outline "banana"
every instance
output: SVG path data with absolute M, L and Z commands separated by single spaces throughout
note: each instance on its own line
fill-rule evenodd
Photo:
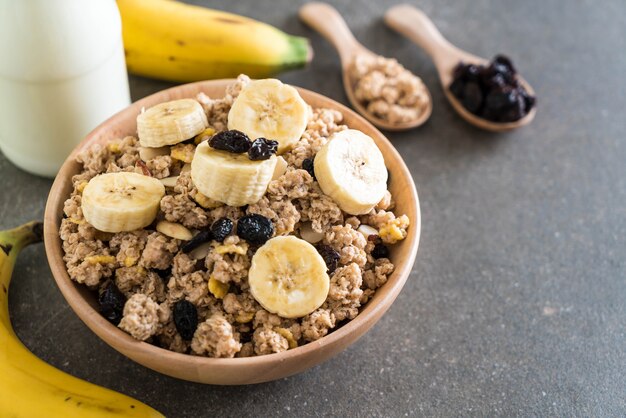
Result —
M 291 148 L 301 137 L 307 126 L 309 115 L 308 107 L 295 88 L 285 84 L 275 79 L 265 79 L 250 82 L 241 92 L 234 102 L 228 114 L 228 128 L 245 132 L 252 140 L 261 137 L 279 141 L 278 153 L 280 154 Z
M 269 25 L 238 15 L 167 0 L 118 0 L 117 4 L 120 10 L 124 45 L 128 70 L 134 74 L 178 82 L 188 82 L 208 79 L 233 78 L 243 72 L 253 78 L 265 78 L 285 70 L 302 67 L 312 59 L 312 51 L 307 38 L 291 36 Z
M 0 407 L 0 416 L 20 418 L 45 417 L 50 418 L 82 417 L 86 418 L 141 417 L 164 417 L 159 412 L 134 399 L 108 389 L 92 384 L 69 375 L 55 368 L 38 358 L 21 343 L 11 327 L 8 306 L 8 291 L 15 261 L 19 252 L 27 245 L 41 241 L 42 235 L 42 224 L 38 222 L 31 222 L 15 229 L 0 232 L 0 329 Z
M 192 99 L 181 99 L 158 104 L 139 114 L 137 118 L 137 130 L 140 144 L 144 147 L 160 148 L 166 145 L 173 145 L 189 139 L 195 136 L 206 129 L 208 125 L 207 117 L 200 103 Z
M 369 212 L 383 197 L 387 188 L 386 182 L 388 175 L 383 156 L 373 139 L 359 131 L 350 129 L 335 133 L 314 158 L 314 168 L 317 179 L 323 192 L 334 200 L 342 210 L 351 215 L 360 215 Z
M 251 294 L 265 309 L 282 317 L 289 318 L 295 318 L 304 316 L 314 311 L 321 306 L 326 299 L 329 291 L 329 278 L 324 260 L 313 246 L 307 242 L 294 236 L 278 236 L 267 241 L 253 256 L 248 278 Z
M 131 231 L 150 225 L 155 219 L 161 199 L 165 193 L 165 187 L 160 181 L 154 178 L 131 172 L 119 172 L 99 175 L 91 179 L 83 190 L 81 207 L 87 222 L 100 231 L 111 232 Z
M 267 160 L 254 161 L 250 160 L 247 153 L 237 154 L 211 148 L 207 140 L 198 145 L 191 165 L 191 176 L 194 184 L 200 193 L 213 200 L 224 203 L 230 206 L 241 206 L 258 202 L 264 195 L 274 173 L 277 158 L 274 154 Z

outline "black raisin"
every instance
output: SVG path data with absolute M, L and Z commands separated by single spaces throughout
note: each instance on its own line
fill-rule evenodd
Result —
M 480 86 L 474 82 L 470 82 L 465 85 L 462 101 L 463 106 L 469 111 L 473 113 L 477 113 L 481 107 L 483 101 L 482 92 Z
M 516 104 L 518 97 L 517 91 L 507 86 L 505 86 L 500 88 L 491 90 L 486 97 L 486 107 L 491 110 L 501 110 L 509 108 Z
M 320 255 L 321 255 L 325 262 L 328 270 L 328 274 L 332 274 L 336 270 L 340 257 L 339 253 L 329 246 L 324 244 L 320 244 L 315 247 Z
M 496 73 L 490 77 L 482 81 L 487 90 L 495 88 L 499 88 L 504 87 L 507 83 L 507 82 L 502 74 Z
M 233 221 L 227 218 L 223 217 L 215 221 L 211 226 L 211 230 L 213 237 L 216 241 L 223 242 L 226 237 L 232 232 L 233 228 Z
M 303 160 L 302 165 L 302 169 L 306 171 L 310 174 L 313 179 L 317 179 L 316 178 L 314 170 L 314 159 L 312 158 L 307 158 Z
M 461 63 L 456 66 L 453 73 L 455 79 L 459 79 L 465 82 L 477 81 L 479 77 L 480 73 L 480 67 L 476 65 L 472 64 L 466 64 Z
M 389 256 L 389 250 L 387 246 L 381 243 L 377 243 L 374 247 L 371 253 L 372 256 L 376 259 L 384 258 L 388 258 Z
M 464 76 L 465 72 L 465 66 L 466 65 L 461 62 L 454 67 L 453 72 L 453 79 L 458 80 L 462 80 Z
M 123 311 L 126 300 L 125 296 L 117 287 L 114 282 L 110 282 L 100 294 L 98 299 L 100 312 L 107 320 L 117 326 L 123 317 Z
M 226 151 L 233 153 L 244 153 L 248 151 L 251 145 L 251 142 L 247 135 L 237 130 L 226 130 L 228 131 L 223 131 L 216 134 L 209 140 L 209 145 L 213 148 Z
M 518 90 L 521 97 L 523 98 L 524 102 L 524 107 L 525 113 L 528 113 L 532 108 L 535 104 L 535 97 L 529 95 L 527 91 L 523 88 L 519 88 Z
M 248 151 L 249 158 L 254 161 L 263 160 L 267 160 L 273 155 L 277 153 L 278 141 L 265 139 L 266 138 L 256 138 L 252 143 Z
M 503 122 L 513 122 L 518 120 L 522 118 L 525 114 L 524 107 L 525 107 L 524 100 L 522 97 L 516 95 L 517 100 L 512 106 L 508 108 L 501 112 L 499 116 L 499 120 Z
M 496 55 L 492 61 L 495 64 L 506 69 L 507 72 L 512 75 L 515 75 L 517 72 L 513 65 L 512 61 L 507 57 L 503 55 Z
M 174 324 L 178 332 L 181 336 L 183 340 L 191 340 L 197 328 L 198 323 L 197 310 L 195 306 L 190 302 L 186 300 L 181 300 L 175 303 L 173 311 Z
M 213 238 L 211 231 L 207 230 L 202 230 L 183 245 L 181 249 L 183 253 L 189 253 L 200 245 L 209 241 Z
M 253 244 L 262 245 L 273 236 L 274 228 L 272 222 L 267 218 L 258 214 L 249 214 L 240 218 L 237 223 L 237 235 L 241 238 Z
M 462 99 L 465 85 L 465 82 L 460 79 L 455 79 L 451 84 L 449 88 L 450 92 L 458 99 Z
M 161 279 L 165 280 L 163 281 L 168 281 L 171 276 L 172 272 L 172 267 L 169 267 L 165 269 L 153 269 Z

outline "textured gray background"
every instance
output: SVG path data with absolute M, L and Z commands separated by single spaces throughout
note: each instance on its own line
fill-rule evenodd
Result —
M 18 262 L 11 291 L 11 313 L 18 335 L 38 356 L 75 375 L 134 396 L 171 416 L 622 416 L 626 415 L 626 81 L 626 3 L 622 0 L 601 1 L 509 0 L 452 1 L 421 0 L 419 4 L 452 42 L 476 54 L 489 57 L 500 51 L 510 55 L 539 94 L 539 111 L 533 125 L 511 134 L 495 135 L 475 130 L 456 116 L 445 101 L 432 63 L 418 48 L 386 29 L 380 18 L 394 0 L 335 2 L 358 38 L 374 51 L 392 56 L 424 78 L 434 97 L 434 113 L 426 126 L 412 132 L 388 135 L 409 165 L 417 185 L 423 212 L 422 242 L 413 273 L 392 308 L 365 337 L 331 361 L 293 378 L 249 387 L 204 386 L 171 379 L 137 365 L 105 345 L 80 322 L 62 298 L 51 277 L 42 246 L 28 248 Z M 284 81 L 309 88 L 344 103 L 337 55 L 327 43 L 297 20 L 298 1 L 196 1 L 264 20 L 290 32 L 310 37 L 317 56 L 309 69 L 282 75 Z M 0 155 L 0 228 L 41 217 L 50 182 L 18 171 Z M 131 77 L 131 87 L 134 100 L 170 85 L 166 83 Z

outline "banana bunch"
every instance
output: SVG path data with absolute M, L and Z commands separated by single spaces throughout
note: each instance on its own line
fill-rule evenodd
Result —
M 0 232 L 0 416 L 20 418 L 45 417 L 50 418 L 89 417 L 164 417 L 159 412 L 136 400 L 108 389 L 97 386 L 69 375 L 51 366 L 35 356 L 21 343 L 11 327 L 8 308 L 8 291 L 15 260 L 21 249 L 30 244 L 41 241 L 42 235 L 42 224 L 38 222 L 31 222 L 15 229 Z
M 123 39 L 128 70 L 134 74 L 178 82 L 187 82 L 208 79 L 231 78 L 243 73 L 253 78 L 264 78 L 285 70 L 302 67 L 312 59 L 312 51 L 306 38 L 291 36 L 269 25 L 238 15 L 168 0 L 117 0 L 122 20 Z

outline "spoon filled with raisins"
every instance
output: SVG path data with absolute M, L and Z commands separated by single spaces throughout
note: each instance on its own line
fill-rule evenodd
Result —
M 398 5 L 389 9 L 385 15 L 385 21 L 388 26 L 407 37 L 425 50 L 434 61 L 446 96 L 455 110 L 468 122 L 482 129 L 497 132 L 515 129 L 531 123 L 536 113 L 536 97 L 533 89 L 517 72 L 511 60 L 503 55 L 497 55 L 491 62 L 461 50 L 446 40 L 433 23 L 421 10 L 409 5 Z

